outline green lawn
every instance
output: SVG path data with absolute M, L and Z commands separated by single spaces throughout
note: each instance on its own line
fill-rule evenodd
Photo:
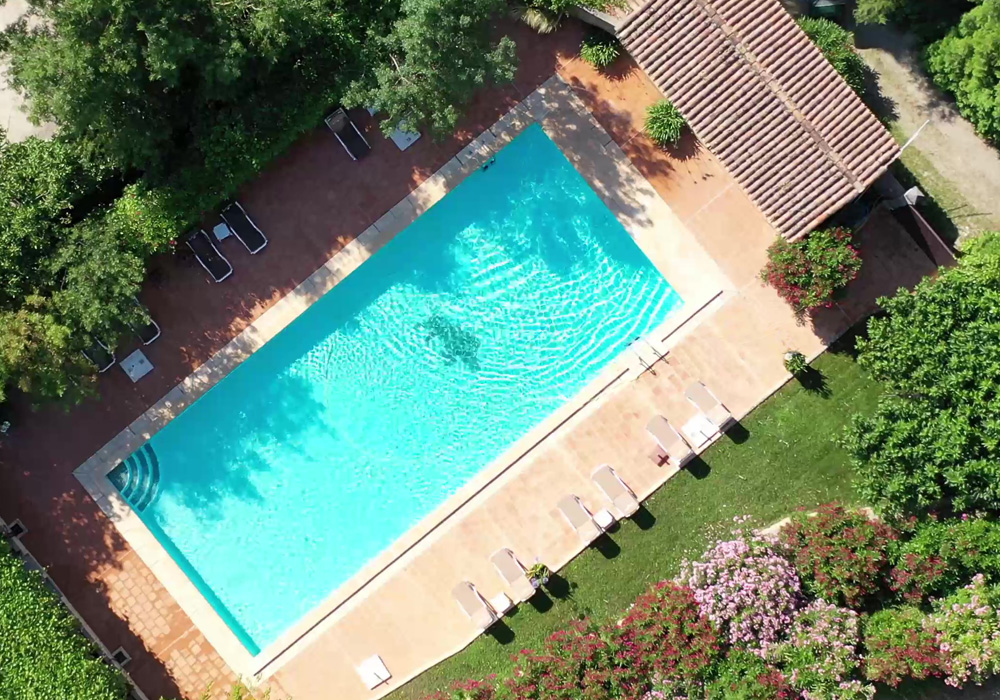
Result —
M 569 594 L 554 601 L 543 613 L 526 603 L 505 620 L 510 629 L 482 636 L 461 653 L 434 668 L 389 696 L 392 700 L 415 699 L 448 685 L 452 680 L 507 673 L 512 669 L 511 655 L 523 648 L 537 648 L 547 636 L 573 619 L 588 615 L 600 621 L 619 614 L 652 582 L 674 576 L 683 557 L 700 555 L 713 530 L 721 533 L 720 523 L 737 515 L 752 514 L 760 524 L 769 524 L 800 506 L 809 507 L 836 500 L 852 502 L 851 472 L 845 452 L 833 442 L 854 413 L 874 410 L 880 388 L 861 371 L 850 354 L 834 351 L 822 355 L 814 365 L 826 379 L 826 395 L 806 391 L 794 381 L 743 420 L 745 439 L 738 444 L 727 438 L 706 452 L 703 462 L 676 476 L 645 503 L 651 517 L 640 527 L 628 520 L 611 536 L 620 551 L 610 559 L 596 549 L 588 549 L 559 573 L 569 582 Z

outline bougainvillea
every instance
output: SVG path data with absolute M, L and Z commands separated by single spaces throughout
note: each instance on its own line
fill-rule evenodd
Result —
M 801 514 L 780 531 L 779 540 L 781 547 L 788 552 L 807 591 L 818 597 L 854 608 L 862 606 L 869 597 L 879 594 L 885 587 L 884 583 L 891 565 L 891 547 L 899 538 L 898 531 L 885 523 L 869 518 L 866 513 L 832 504 L 821 506 L 815 515 Z
M 794 612 L 800 601 L 800 583 L 793 566 L 773 550 L 764 540 L 744 534 L 732 540 L 718 542 L 696 562 L 685 562 L 680 579 L 691 588 L 703 614 L 720 629 L 734 647 L 760 653 L 779 639 L 792 622 Z
M 614 662 L 614 648 L 594 625 L 588 621 L 580 621 L 550 636 L 541 651 L 522 650 L 516 658 L 516 666 L 512 677 L 506 682 L 509 700 L 606 700 L 613 697 L 638 698 L 643 689 L 628 687 L 630 678 L 621 674 L 621 668 Z
M 719 654 L 720 645 L 717 631 L 702 614 L 691 590 L 672 582 L 665 581 L 654 585 L 650 591 L 640 596 L 617 626 L 617 662 L 633 679 L 627 683 L 630 687 L 639 687 L 644 679 L 654 679 L 657 689 L 672 696 L 685 695 L 702 680 Z
M 873 697 L 874 688 L 853 678 L 860 662 L 857 650 L 859 639 L 859 617 L 854 611 L 832 605 L 822 600 L 817 600 L 798 611 L 786 640 L 769 648 L 768 657 L 782 668 L 790 684 L 808 698 L 822 698 L 826 700 L 855 700 Z
M 948 597 L 934 602 L 934 613 L 926 621 L 936 635 L 938 645 L 945 656 L 949 666 L 945 682 L 955 687 L 962 687 L 968 680 L 978 684 L 1000 671 L 1000 588 L 988 586 L 981 575 L 977 575 L 970 584 Z
M 806 239 L 792 242 L 780 237 L 768 249 L 768 261 L 761 273 L 761 279 L 770 286 L 799 314 L 823 306 L 831 306 L 836 292 L 856 278 L 861 267 L 861 259 L 857 251 L 851 243 L 852 235 L 849 230 L 840 228 L 812 232 Z
M 908 606 L 883 610 L 875 613 L 865 620 L 863 638 L 865 650 L 864 661 L 864 672 L 868 680 L 880 682 L 895 688 L 904 678 L 922 679 L 942 675 L 946 668 L 946 663 L 938 646 L 936 635 L 927 625 L 927 616 L 918 608 Z

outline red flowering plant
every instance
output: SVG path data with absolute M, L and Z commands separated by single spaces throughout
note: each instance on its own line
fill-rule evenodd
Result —
M 686 696 L 701 685 L 720 652 L 719 633 L 701 613 L 692 591 L 688 588 L 669 581 L 664 581 L 654 585 L 649 591 L 638 598 L 616 628 L 616 662 L 621 669 L 619 683 L 629 689 L 637 689 L 650 682 L 669 696 Z
M 815 515 L 800 514 L 779 532 L 779 545 L 793 562 L 806 590 L 814 596 L 858 609 L 874 598 L 885 593 L 885 585 L 891 566 L 893 549 L 900 538 L 899 531 L 886 523 L 870 518 L 864 511 L 848 509 L 836 504 L 828 504 L 820 507 Z
M 900 608 L 891 608 L 876 612 L 865 620 L 863 628 L 864 658 L 864 672 L 867 679 L 896 687 L 903 679 L 912 678 L 922 680 L 932 676 L 941 676 L 947 671 L 947 661 L 938 644 L 935 631 L 927 624 L 928 617 L 919 609 L 907 606 Z
M 780 237 L 768 249 L 768 261 L 761 273 L 762 281 L 774 288 L 799 316 L 812 309 L 832 305 L 836 293 L 857 277 L 862 262 L 857 250 L 851 243 L 852 235 L 848 229 L 838 228 L 815 231 L 803 239 L 793 242 Z
M 608 700 L 612 698 L 639 698 L 640 692 L 630 692 L 621 678 L 621 670 L 615 662 L 614 648 L 600 631 L 588 621 L 579 621 L 549 637 L 540 653 L 526 649 L 515 656 L 516 666 L 512 677 L 505 682 L 508 700 Z
M 907 603 L 913 605 L 919 605 L 942 586 L 948 573 L 948 566 L 940 557 L 913 552 L 909 552 L 901 555 L 890 573 L 890 589 L 896 593 Z
M 767 663 L 757 655 L 737 650 L 731 650 L 725 659 L 718 664 L 711 680 L 706 687 L 704 697 L 708 700 L 797 700 L 802 696 L 793 689 L 782 672 Z

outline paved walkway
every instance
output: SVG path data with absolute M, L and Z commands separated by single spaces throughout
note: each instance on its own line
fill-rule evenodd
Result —
M 894 118 L 894 130 L 898 138 L 909 139 L 926 120 L 931 121 L 910 147 L 923 158 L 905 159 L 918 177 L 937 190 L 936 195 L 964 236 L 985 230 L 1000 230 L 1000 153 L 981 139 L 970 123 L 959 115 L 951 99 L 934 87 L 922 70 L 913 37 L 891 27 L 866 25 L 857 28 L 856 39 L 861 55 L 878 76 L 879 87 L 885 100 L 884 113 Z
M 0 450 L 0 512 L 6 519 L 21 518 L 31 530 L 25 541 L 109 647 L 124 646 L 134 659 L 129 670 L 150 697 L 195 697 L 214 679 L 220 694 L 233 675 L 197 629 L 71 475 L 74 469 L 450 158 L 466 143 L 557 70 L 730 282 L 728 295 L 701 321 L 667 339 L 670 352 L 659 368 L 622 388 L 523 462 L 519 484 L 484 495 L 524 520 L 511 544 L 523 552 L 548 551 L 572 536 L 547 509 L 520 498 L 525 488 L 546 494 L 551 464 L 554 479 L 575 479 L 581 496 L 593 506 L 598 502 L 588 473 L 599 460 L 609 460 L 643 494 L 665 475 L 650 462 L 643 427 L 653 410 L 682 423 L 691 410 L 677 390 L 692 377 L 702 378 L 739 415 L 750 409 L 785 380 L 780 354 L 791 346 L 811 355 L 872 308 L 873 297 L 914 281 L 931 267 L 887 216 L 875 217 L 861 238 L 866 267 L 845 304 L 821 315 L 812 325 L 798 326 L 783 303 L 755 278 L 775 233 L 715 159 L 688 137 L 671 153 L 656 148 L 639 133 L 645 107 L 659 95 L 633 63 L 623 59 L 605 75 L 574 59 L 584 29 L 572 23 L 554 36 L 540 38 L 516 25 L 509 28 L 521 47 L 521 65 L 515 85 L 480 95 L 457 137 L 440 145 L 424 138 L 403 154 L 375 135 L 374 126 L 359 113 L 356 118 L 374 144 L 371 157 L 355 165 L 321 128 L 305 137 L 247 187 L 241 198 L 272 238 L 268 253 L 252 258 L 224 245 L 237 271 L 227 284 L 211 286 L 193 261 L 159 260 L 143 298 L 163 326 L 164 336 L 148 349 L 156 371 L 136 386 L 115 370 L 100 379 L 101 398 L 66 413 L 51 408 L 32 413 L 20 407 L 15 435 Z M 420 643 L 413 644 L 413 628 L 397 631 L 400 641 L 371 636 L 385 623 L 376 606 L 354 608 L 340 635 L 324 636 L 277 672 L 272 685 L 298 698 L 370 698 L 350 669 L 358 654 L 383 653 L 398 681 L 436 655 L 449 653 L 472 633 L 441 581 L 469 577 L 493 592 L 498 585 L 482 553 L 504 534 L 479 508 L 469 509 L 437 533 L 434 546 L 445 549 L 478 541 L 469 555 L 436 568 L 434 557 L 413 563 L 413 578 L 386 578 L 379 586 L 403 586 L 378 597 L 441 612 L 420 621 Z

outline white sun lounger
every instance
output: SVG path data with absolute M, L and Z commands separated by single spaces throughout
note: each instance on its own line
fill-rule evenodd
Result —
M 691 448 L 681 435 L 675 430 L 663 416 L 657 415 L 652 418 L 647 425 L 647 430 L 668 459 L 677 467 L 681 468 L 695 456 Z
M 467 581 L 463 581 L 453 589 L 453 596 L 463 611 L 473 622 L 479 628 L 484 631 L 499 619 L 498 614 L 488 602 L 478 591 L 474 585 Z
M 368 689 L 374 689 L 390 680 L 391 675 L 380 656 L 376 654 L 366 659 L 356 667 L 356 671 Z
M 491 560 L 499 575 L 510 589 L 515 599 L 519 602 L 526 601 L 534 595 L 536 590 L 529 579 L 525 568 L 510 549 L 504 548 L 493 554 Z
M 584 542 L 588 545 L 602 535 L 605 529 L 595 518 L 576 495 L 569 495 L 559 500 L 558 507 L 563 516 Z
M 598 467 L 592 475 L 592 479 L 605 496 L 624 517 L 629 517 L 637 512 L 640 506 L 639 502 L 635 495 L 609 464 L 605 464 Z
M 702 382 L 693 382 L 685 391 L 686 398 L 720 431 L 724 430 L 734 419 L 731 413 Z

